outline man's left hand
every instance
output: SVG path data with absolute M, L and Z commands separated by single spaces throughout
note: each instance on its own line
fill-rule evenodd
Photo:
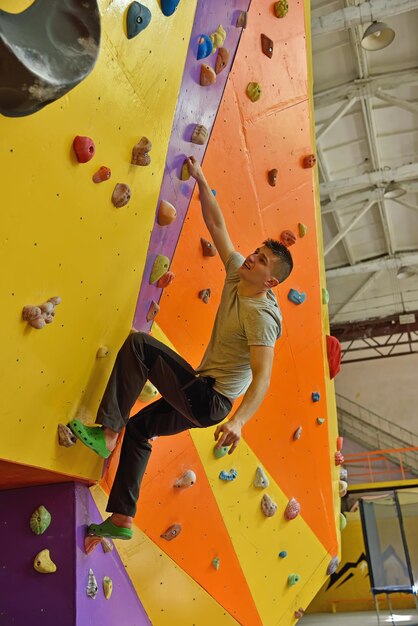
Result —
M 242 425 L 235 421 L 232 417 L 232 419 L 224 423 L 218 425 L 215 431 L 214 436 L 217 441 L 215 448 L 219 448 L 223 446 L 231 446 L 228 454 L 232 454 L 236 448 L 241 438 L 241 433 Z

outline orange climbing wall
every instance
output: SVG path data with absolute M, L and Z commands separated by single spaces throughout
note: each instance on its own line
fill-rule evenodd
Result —
M 244 438 L 234 456 L 218 462 L 212 456 L 213 430 L 192 431 L 167 439 L 157 439 L 143 484 L 135 524 L 170 560 L 211 595 L 228 614 L 245 626 L 293 624 L 295 610 L 308 604 L 323 583 L 330 558 L 338 553 L 336 526 L 335 488 L 338 473 L 332 463 L 335 420 L 325 358 L 323 320 L 327 320 L 326 308 L 321 303 L 322 268 L 320 263 L 321 235 L 317 227 L 314 191 L 314 170 L 302 169 L 302 157 L 313 152 L 303 3 L 294 3 L 285 20 L 276 20 L 271 8 L 256 0 L 250 8 L 249 25 L 242 39 L 204 160 L 204 168 L 211 187 L 215 188 L 235 247 L 246 256 L 267 237 L 278 238 L 282 230 L 290 228 L 298 234 L 298 222 L 306 224 L 309 233 L 292 247 L 295 266 L 292 276 L 277 292 L 284 318 L 283 336 L 277 345 L 272 383 L 264 404 L 244 430 Z M 171 267 L 177 280 L 163 292 L 160 312 L 152 333 L 168 342 L 196 367 L 208 342 L 222 287 L 224 271 L 219 258 L 202 258 L 200 236 L 207 236 L 195 192 Z M 251 486 L 257 464 L 263 465 L 271 481 L 269 492 L 279 504 L 279 514 L 270 521 L 262 517 L 259 505 L 262 494 Z M 187 468 L 193 468 L 199 479 L 191 490 L 179 492 L 172 487 L 175 480 Z M 303 510 L 297 521 L 288 524 L 283 521 L 284 504 L 293 496 L 299 500 Z M 252 104 L 244 94 L 248 81 L 260 81 L 263 92 L 261 100 Z M 178 538 L 168 543 L 159 536 L 172 523 L 181 523 L 184 529 Z M 238 468 L 238 479 L 232 484 L 224 485 L 217 477 L 220 469 Z M 303 306 L 296 306 L 286 299 L 290 286 L 308 294 Z M 261 53 L 260 32 L 275 40 L 272 60 Z M 131 554 L 126 563 L 144 580 L 146 567 Z M 292 589 L 287 587 L 287 576 L 294 571 L 300 574 L 302 583 Z M 267 184 L 267 171 L 273 168 L 280 170 L 275 189 Z M 197 298 L 199 290 L 210 287 L 213 293 L 208 306 Z M 103 485 L 110 485 L 117 461 L 114 457 Z M 300 424 L 304 427 L 301 439 L 295 443 L 291 435 Z M 210 564 L 214 556 L 220 556 L 220 569 L 216 572 Z M 145 593 L 141 598 L 153 619 L 153 610 Z M 320 403 L 312 403 L 311 391 L 321 392 Z M 282 561 L 276 556 L 281 549 L 288 550 L 288 558 Z M 317 424 L 316 417 L 328 418 L 323 426 Z

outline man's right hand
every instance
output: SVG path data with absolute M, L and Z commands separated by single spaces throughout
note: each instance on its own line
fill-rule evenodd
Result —
M 196 157 L 192 156 L 191 156 L 186 159 L 190 175 L 198 182 L 200 181 L 204 181 L 205 179 L 201 166 Z

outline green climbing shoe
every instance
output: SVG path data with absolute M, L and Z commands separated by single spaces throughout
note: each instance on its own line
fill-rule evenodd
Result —
M 100 456 L 107 459 L 110 456 L 111 452 L 107 449 L 103 429 L 100 427 L 94 427 L 86 426 L 76 419 L 68 423 L 68 426 L 74 434 L 82 443 L 90 448 Z
M 131 539 L 133 535 L 133 531 L 131 529 L 117 526 L 108 518 L 100 524 L 90 524 L 87 530 L 88 535 L 91 535 L 101 537 L 109 537 L 113 539 L 118 539 L 127 540 Z

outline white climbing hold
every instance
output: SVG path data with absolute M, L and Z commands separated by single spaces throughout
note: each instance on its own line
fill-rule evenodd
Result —
M 196 480 L 196 475 L 194 471 L 192 470 L 186 470 L 180 478 L 178 478 L 174 484 L 174 487 L 179 488 L 186 488 L 190 487 L 195 484 Z
M 257 488 L 262 489 L 269 487 L 269 481 L 267 476 L 261 466 L 257 466 L 256 473 L 255 477 L 253 485 Z

